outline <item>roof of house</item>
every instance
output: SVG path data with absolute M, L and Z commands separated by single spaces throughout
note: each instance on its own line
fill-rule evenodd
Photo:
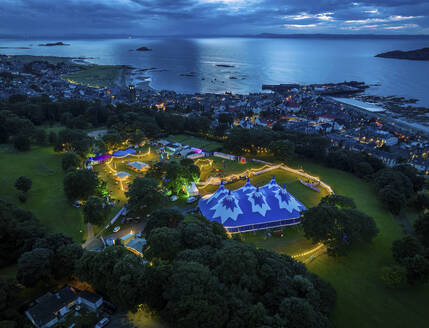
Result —
M 76 295 L 69 286 L 65 286 L 54 294 L 49 293 L 45 295 L 37 300 L 38 304 L 28 310 L 28 312 L 37 324 L 41 326 L 55 319 L 56 315 L 55 313 L 57 312 L 65 306 L 76 299 Z
M 80 297 L 93 303 L 95 303 L 101 299 L 103 298 L 101 296 L 86 290 L 83 291 L 82 290 L 79 294 Z

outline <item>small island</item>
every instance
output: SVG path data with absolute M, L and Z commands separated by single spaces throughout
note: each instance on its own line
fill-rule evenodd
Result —
M 384 53 L 378 54 L 374 57 L 389 58 L 397 59 L 414 60 L 429 60 L 429 47 L 425 48 L 419 49 L 418 50 L 406 51 L 401 51 L 397 50 Z
M 152 49 L 145 46 L 144 46 L 137 48 L 136 51 L 152 51 Z
M 39 46 L 49 47 L 56 46 L 70 46 L 70 44 L 68 44 L 61 42 L 54 42 L 56 43 L 51 43 L 39 44 Z

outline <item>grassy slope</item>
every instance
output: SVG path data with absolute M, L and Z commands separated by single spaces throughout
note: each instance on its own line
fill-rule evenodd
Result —
M 338 327 L 426 327 L 429 319 L 428 305 L 429 286 L 421 287 L 406 287 L 401 290 L 393 291 L 385 288 L 379 279 L 380 268 L 393 262 L 391 255 L 391 245 L 393 241 L 401 237 L 403 233 L 390 213 L 385 210 L 377 199 L 371 185 L 349 174 L 309 163 L 304 163 L 303 167 L 308 172 L 321 176 L 324 181 L 331 185 L 336 193 L 349 196 L 354 198 L 359 209 L 374 217 L 380 232 L 373 244 L 360 247 L 344 258 L 333 259 L 323 255 L 307 265 L 310 270 L 332 283 L 338 294 L 338 300 L 333 319 Z
M 13 151 L 8 148 L 2 148 L 0 152 L 0 167 L 2 174 L 0 181 L 0 198 L 15 204 L 34 213 L 42 223 L 46 225 L 52 232 L 62 232 L 71 237 L 78 242 L 82 241 L 84 226 L 80 209 L 73 208 L 66 198 L 63 189 L 63 180 L 64 174 L 61 167 L 61 155 L 57 154 L 49 147 L 37 147 L 28 152 L 21 153 Z M 33 184 L 26 204 L 20 204 L 17 198 L 18 192 L 14 187 L 15 180 L 22 175 L 32 178 Z
M 92 87 L 111 87 L 116 85 L 118 79 L 123 68 L 122 66 L 104 65 L 90 65 L 86 66 L 81 66 L 82 70 L 63 75 L 62 78 L 66 80 L 71 80 L 76 82 L 80 84 Z
M 180 135 L 172 135 L 168 136 L 167 140 L 175 142 L 178 142 L 184 145 L 188 145 L 194 147 L 201 148 L 207 151 L 213 151 L 219 148 L 220 148 L 221 144 L 215 141 L 207 140 L 200 138 L 187 135 L 182 135 L 178 134 Z

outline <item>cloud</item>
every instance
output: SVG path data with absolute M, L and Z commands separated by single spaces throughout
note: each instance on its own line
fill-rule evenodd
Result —
M 364 0 L 356 2 L 344 0 L 206 0 L 0 0 L 0 34 L 43 35 L 92 34 L 176 35 L 215 34 L 229 35 L 244 34 L 254 34 L 266 32 L 277 33 L 286 33 L 295 30 L 303 30 L 309 33 L 337 33 L 341 30 L 356 31 L 370 29 L 375 33 L 380 33 L 404 31 L 414 33 L 425 31 L 429 28 L 429 2 L 425 0 Z

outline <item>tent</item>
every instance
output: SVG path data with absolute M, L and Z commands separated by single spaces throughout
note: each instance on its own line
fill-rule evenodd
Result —
M 104 162 L 112 157 L 110 154 L 104 154 L 106 155 L 102 155 L 94 157 L 90 157 L 88 158 L 91 163 L 94 164 L 100 164 Z
M 132 175 L 128 173 L 123 171 L 120 171 L 114 174 L 116 180 L 118 180 L 122 181 L 127 179 Z
M 197 196 L 199 195 L 199 191 L 195 183 L 193 182 L 189 185 L 188 185 L 185 187 L 187 192 L 189 195 L 190 196 Z
M 127 167 L 128 166 L 132 169 L 138 172 L 142 172 L 147 170 L 149 169 L 149 165 L 143 162 L 139 161 L 135 161 L 127 163 Z
M 268 229 L 284 226 L 299 224 L 302 210 L 305 210 L 305 206 L 297 200 L 287 191 L 285 186 L 281 187 L 277 184 L 274 177 L 271 182 L 262 187 L 256 187 L 251 184 L 249 180 L 244 186 L 237 190 L 233 191 L 227 190 L 222 184 L 216 192 L 208 198 L 202 198 L 199 202 L 199 207 L 203 215 L 211 221 L 215 221 L 223 225 L 231 233 L 236 233 Z
M 129 148 L 125 150 L 119 150 L 113 153 L 113 156 L 116 157 L 126 157 L 131 155 L 135 155 L 136 154 L 136 150 L 132 148 Z

